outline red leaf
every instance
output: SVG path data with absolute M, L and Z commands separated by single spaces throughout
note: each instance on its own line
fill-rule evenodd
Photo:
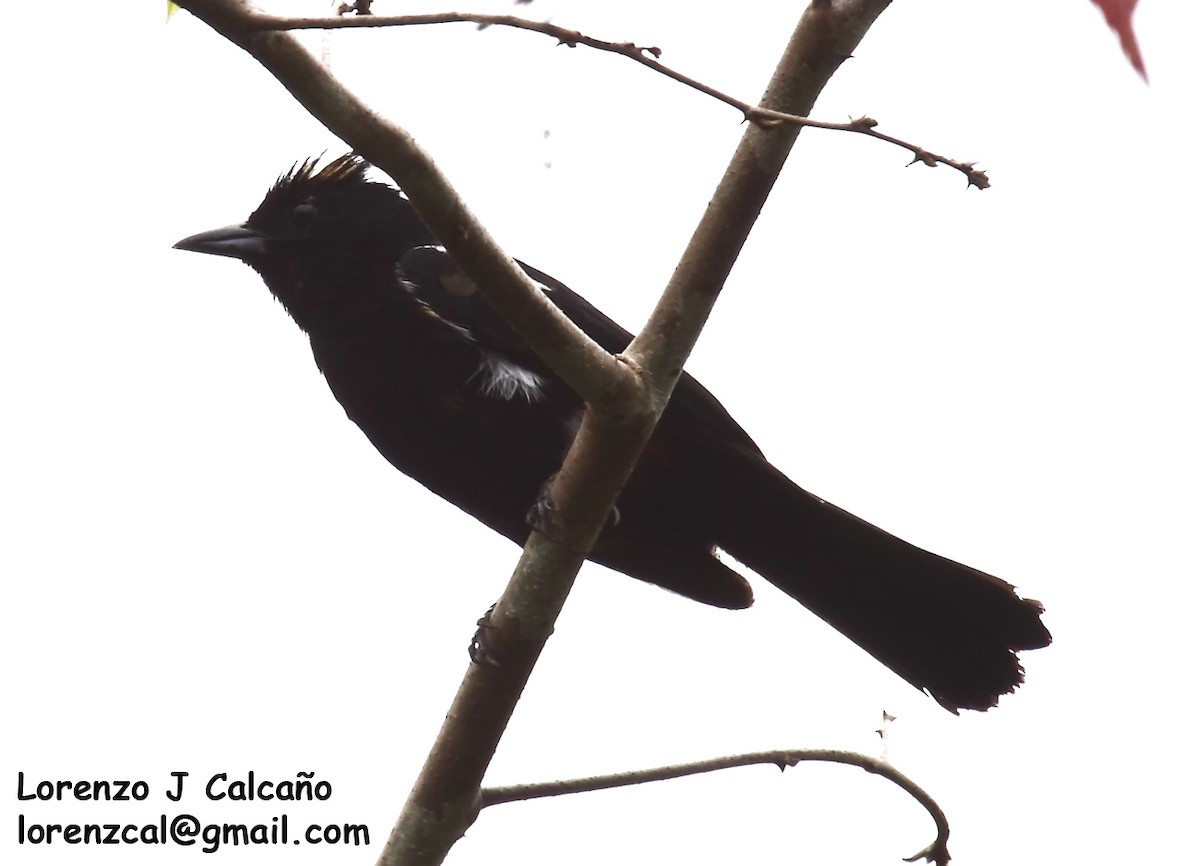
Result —
M 1093 0 L 1103 13 L 1108 25 L 1118 34 L 1122 48 L 1133 66 L 1143 78 L 1147 80 L 1147 75 L 1133 29 L 1132 18 L 1138 0 Z

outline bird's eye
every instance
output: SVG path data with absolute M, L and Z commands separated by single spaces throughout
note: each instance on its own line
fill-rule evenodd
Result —
M 310 203 L 304 203 L 294 207 L 289 216 L 289 224 L 291 229 L 298 233 L 305 233 L 312 229 L 317 219 L 317 208 Z

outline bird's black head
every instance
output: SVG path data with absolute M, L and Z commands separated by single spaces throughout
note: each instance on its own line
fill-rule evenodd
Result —
M 367 162 L 350 153 L 320 168 L 315 157 L 301 162 L 279 178 L 246 222 L 194 235 L 175 243 L 175 248 L 242 259 L 260 273 L 274 295 L 306 330 L 311 322 L 361 286 L 390 283 L 397 260 L 411 247 L 437 242 L 407 199 L 391 186 L 366 179 Z

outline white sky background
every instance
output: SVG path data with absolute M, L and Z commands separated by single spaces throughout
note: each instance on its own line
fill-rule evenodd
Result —
M 1025 656 L 1029 683 L 992 713 L 952 717 L 762 581 L 751 612 L 714 611 L 589 566 L 492 766 L 494 784 L 590 774 L 770 747 L 840 747 L 880 754 L 879 711 L 894 713 L 887 756 L 938 798 L 950 816 L 955 863 L 1186 862 L 1195 837 L 1197 441 L 1196 101 L 1195 5 L 1146 0 L 1136 20 L 1153 85 L 1134 76 L 1097 12 L 1085 2 L 896 2 L 818 102 L 818 117 L 875 116 L 885 131 L 987 167 L 995 188 L 969 191 L 956 171 L 905 166 L 906 152 L 850 134 L 805 131 L 689 365 L 797 483 L 916 543 L 1004 577 L 1046 603 L 1054 647 Z M 343 149 L 250 60 L 185 14 L 163 27 L 163 4 L 62 2 L 8 29 L 4 314 L 0 319 L 5 408 L 0 466 L 3 685 L 8 705 L 0 781 L 9 792 L 0 859 L 15 864 L 195 864 L 198 849 L 16 847 L 17 813 L 37 822 L 154 821 L 161 812 L 192 811 L 203 821 L 368 823 L 371 850 L 289 847 L 222 850 L 214 864 L 373 863 L 462 674 L 474 621 L 499 594 L 519 551 L 389 468 L 331 398 L 301 335 L 248 267 L 169 249 L 183 235 L 245 219 L 277 174 L 301 157 Z M 509 251 L 565 281 L 636 330 L 669 274 L 741 131 L 738 113 L 615 56 L 560 47 L 538 35 L 458 26 L 339 34 L 329 43 L 335 68 L 379 109 L 414 132 Z M 451 855 L 452 863 L 897 863 L 933 838 L 925 813 L 886 783 L 848 768 L 805 767 L 785 774 L 764 767 L 642 788 L 488 810 Z M 514 10 L 608 38 L 662 46 L 665 63 L 751 101 L 761 93 L 800 4 L 540 3 Z M 289 779 L 311 770 L 335 789 L 325 804 L 208 804 L 196 789 L 177 807 L 162 796 L 173 770 Z M 154 789 L 148 803 L 16 803 L 16 771 L 36 779 L 142 778 Z

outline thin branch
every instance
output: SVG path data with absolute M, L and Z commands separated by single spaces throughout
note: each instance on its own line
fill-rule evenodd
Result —
M 494 26 L 507 27 L 545 34 L 554 38 L 561 44 L 573 48 L 579 45 L 626 56 L 639 62 L 661 56 L 661 48 L 595 39 L 580 32 L 549 23 L 520 18 L 516 16 L 452 12 L 385 16 L 372 14 L 349 17 L 287 17 L 255 12 L 251 23 L 254 28 L 275 30 L 373 28 L 461 23 L 475 23 L 479 30 Z
M 257 59 L 314 117 L 396 181 L 458 264 L 519 335 L 580 395 L 592 405 L 611 405 L 638 393 L 642 387 L 636 376 L 571 322 L 509 257 L 467 207 L 434 162 L 405 130 L 375 113 L 344 86 L 290 34 L 261 27 L 261 15 L 249 9 L 242 0 L 195 0 L 179 3 Z
M 624 353 L 650 377 L 668 371 L 678 375 L 776 180 L 802 127 L 777 124 L 769 126 L 749 125 L 648 322 Z M 814 0 L 805 11 L 760 102 L 767 110 L 806 116 L 830 78 L 853 51 L 891 0 L 859 0 L 855 2 Z M 653 381 L 656 394 L 661 383 Z
M 969 186 L 985 189 L 991 186 L 984 171 L 975 168 L 973 164 L 938 155 L 918 145 L 876 130 L 877 121 L 864 117 L 844 123 L 818 121 L 808 117 L 754 105 L 701 82 L 660 62 L 662 50 L 658 47 L 603 40 L 555 24 L 512 16 L 469 13 L 438 13 L 384 16 L 365 14 L 348 17 L 321 17 L 293 18 L 257 13 L 252 16 L 250 26 L 263 30 L 334 29 L 413 26 L 458 23 L 474 23 L 480 29 L 494 26 L 514 28 L 546 35 L 571 48 L 582 46 L 628 58 L 662 75 L 737 109 L 747 121 L 766 127 L 779 123 L 862 134 L 907 150 L 914 154 L 910 164 L 919 163 L 933 167 L 941 163 L 964 174 Z
M 935 823 L 938 835 L 929 846 L 906 860 L 911 863 L 921 859 L 943 866 L 949 862 L 948 841 L 950 830 L 944 811 L 926 791 L 885 761 L 857 753 L 838 750 L 776 750 L 723 757 L 622 773 L 530 784 L 484 788 L 481 793 L 481 807 L 525 800 L 602 790 L 667 780 L 732 768 L 762 764 L 771 764 L 783 770 L 806 761 L 833 763 L 855 766 L 886 779 L 905 791 L 927 811 Z

